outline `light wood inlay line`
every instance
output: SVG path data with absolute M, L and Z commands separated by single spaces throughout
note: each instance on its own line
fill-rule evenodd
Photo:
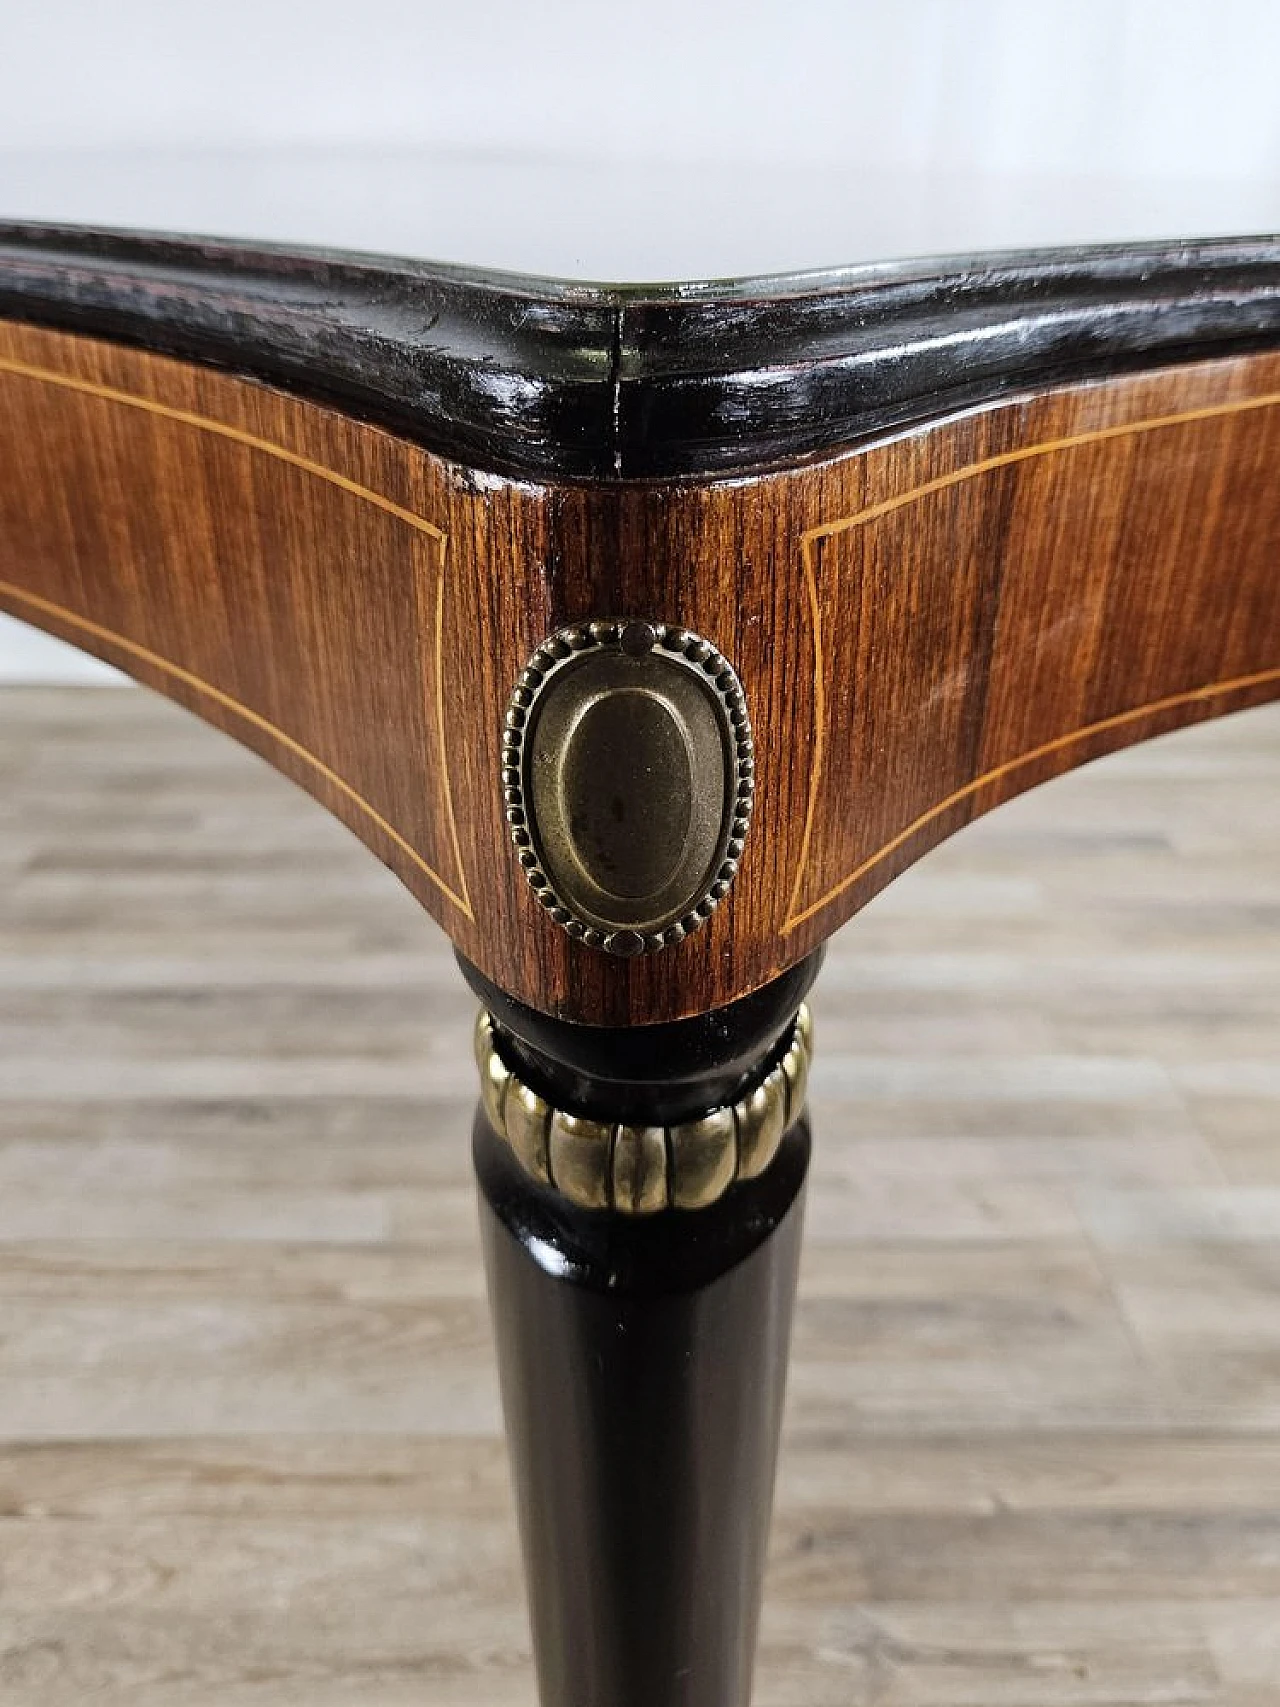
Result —
M 1270 682 L 1280 682 L 1280 666 L 1243 677 L 1222 681 L 1150 702 L 1090 724 L 1030 750 L 985 773 L 949 795 L 920 816 L 805 911 L 788 919 L 783 934 L 795 928 L 881 863 L 919 831 L 954 806 L 992 784 L 1050 754 L 1064 750 L 1101 733 L 1177 707 L 1226 695 Z
M 1028 444 L 962 466 L 932 480 L 831 523 L 819 524 L 801 535 L 806 548 L 811 540 L 844 532 L 984 473 L 1022 462 L 1115 439 L 1121 439 L 1205 420 L 1221 418 L 1280 405 L 1280 391 L 1162 415 Z
M 0 581 L 0 598 L 19 608 L 53 618 L 88 637 L 108 644 L 178 682 L 268 734 L 346 798 L 410 859 L 469 920 L 474 918 L 469 899 L 452 888 L 375 808 L 322 760 L 266 718 L 208 682 L 133 641 L 62 606 L 28 592 L 11 583 Z
M 287 463 L 385 511 L 407 525 L 443 543 L 446 536 L 440 528 L 392 500 L 326 466 L 278 444 L 211 417 L 188 411 L 133 393 L 0 356 L 0 371 L 84 394 L 119 405 L 136 409 L 203 431 L 210 432 Z
M 446 722 L 444 695 L 444 601 L 448 538 L 440 533 L 435 603 L 435 709 L 440 758 L 443 798 L 449 833 L 462 894 L 454 897 L 446 888 L 445 893 L 474 921 L 467 885 L 449 774 L 449 758 L 445 734 Z
M 1025 445 L 972 462 L 830 523 L 820 524 L 801 533 L 801 554 L 811 615 L 814 653 L 814 741 L 803 833 L 783 936 L 789 935 L 883 862 L 915 834 L 963 800 L 1053 752 L 1065 750 L 1100 733 L 1170 709 L 1280 679 L 1280 668 L 1209 684 L 1156 700 L 1079 728 L 1021 754 L 971 780 L 919 816 L 808 907 L 798 910 L 805 878 L 825 759 L 825 717 L 826 697 L 820 603 L 814 555 L 816 542 L 852 530 L 976 477 L 1012 465 L 1105 442 L 1279 406 L 1280 391 L 1257 396 L 1170 413 Z
M 221 437 L 288 464 L 378 508 L 435 542 L 438 563 L 435 602 L 435 705 L 444 807 L 459 880 L 456 888 L 443 878 L 370 802 L 319 757 L 269 719 L 206 680 L 115 631 L 8 582 L 0 582 L 0 595 L 34 612 L 53 617 L 82 634 L 107 643 L 224 708 L 271 737 L 351 802 L 382 834 L 389 838 L 467 919 L 474 922 L 453 802 L 444 718 L 443 681 L 443 620 L 448 537 L 439 527 L 382 494 L 284 446 L 218 420 L 113 387 L 1 356 L 0 372 L 84 394 L 115 405 L 136 409 Z

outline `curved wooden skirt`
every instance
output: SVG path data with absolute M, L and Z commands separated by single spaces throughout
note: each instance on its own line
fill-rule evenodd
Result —
M 524 481 L 470 469 L 327 406 L 220 371 L 74 335 L 0 322 L 0 607 L 125 669 L 252 746 L 345 821 L 396 872 L 479 970 L 524 1003 L 606 1024 L 657 1022 L 729 1002 L 799 961 L 905 867 L 981 811 L 1101 753 L 1280 693 L 1280 354 L 1237 355 L 1007 397 L 787 471 L 691 482 Z M 619 962 L 571 941 L 539 909 L 512 857 L 498 784 L 502 716 L 519 670 L 547 633 L 598 616 L 637 616 L 696 628 L 731 659 L 746 689 L 758 751 L 757 811 L 734 889 L 702 932 L 643 961 Z

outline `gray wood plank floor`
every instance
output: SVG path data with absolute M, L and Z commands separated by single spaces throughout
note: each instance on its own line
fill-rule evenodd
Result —
M 0 1702 L 6 1707 L 532 1707 L 533 1682 L 469 1181 L 470 1010 L 441 935 L 349 835 L 249 754 L 141 691 L 9 689 L 0 694 Z M 836 939 L 817 1000 L 816 1158 L 758 1689 L 759 1707 L 1044 1707 L 1280 1701 L 1280 707 L 1172 737 L 1093 767 L 1004 809 L 925 861 Z

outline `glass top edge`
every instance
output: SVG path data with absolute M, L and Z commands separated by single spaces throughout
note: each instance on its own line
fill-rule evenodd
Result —
M 0 214 L 0 247 L 55 255 L 62 242 L 89 257 L 91 239 L 138 248 L 134 259 L 146 262 L 148 248 L 216 266 L 221 260 L 231 274 L 236 260 L 293 260 L 380 273 L 399 280 L 433 282 L 509 296 L 584 307 L 709 306 L 832 296 L 899 284 L 956 281 L 1013 272 L 1030 273 L 1076 268 L 1084 270 L 1158 263 L 1280 261 L 1280 231 L 1219 232 L 1125 241 L 1055 244 L 941 252 L 783 270 L 704 277 L 636 279 L 584 279 L 357 248 L 288 242 L 276 243 L 219 232 L 190 232 L 158 228 L 7 219 Z

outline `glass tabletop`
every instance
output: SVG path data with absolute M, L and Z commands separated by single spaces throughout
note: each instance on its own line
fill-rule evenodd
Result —
M 310 146 L 223 148 L 0 148 L 0 219 L 93 225 L 360 251 L 578 281 L 627 282 L 690 281 L 789 273 L 916 258 L 1090 244 L 1280 232 L 1280 173 L 1274 179 L 958 171 L 806 163 L 677 165 L 558 160 L 514 153 L 458 154 L 414 148 Z

